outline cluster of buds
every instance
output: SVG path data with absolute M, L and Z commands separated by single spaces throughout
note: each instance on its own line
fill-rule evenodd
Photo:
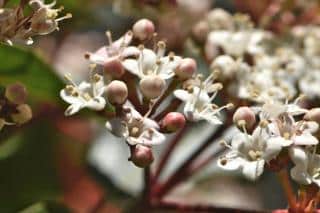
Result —
M 193 122 L 205 120 L 214 125 L 222 124 L 219 114 L 224 108 L 232 108 L 232 103 L 219 107 L 213 102 L 223 84 L 215 82 L 218 76 L 218 72 L 212 72 L 206 79 L 201 75 L 197 74 L 197 65 L 194 59 L 178 56 L 171 52 L 167 54 L 165 42 L 157 39 L 154 23 L 146 19 L 141 19 L 134 24 L 132 29 L 125 33 L 122 37 L 115 41 L 112 40 L 111 32 L 107 32 L 108 45 L 102 47 L 93 53 L 86 53 L 84 57 L 90 61 L 90 81 L 85 81 L 79 84 L 74 83 L 70 76 L 66 76 L 68 84 L 60 93 L 61 97 L 70 105 L 64 113 L 68 116 L 76 113 L 83 108 L 87 108 L 105 113 L 107 118 L 106 127 L 113 135 L 124 139 L 132 151 L 129 160 L 139 167 L 148 167 L 153 161 L 152 146 L 165 142 L 167 135 L 177 132 L 185 126 L 186 121 Z M 177 112 L 179 105 L 183 105 L 183 113 Z
M 43 0 L 33 0 L 25 1 L 21 0 L 19 4 L 14 8 L 5 8 L 4 5 L 0 5 L 0 41 L 11 45 L 16 42 L 23 43 L 29 45 L 33 43 L 32 37 L 38 35 L 45 35 L 59 29 L 58 24 L 61 21 L 65 19 L 71 18 L 71 14 L 67 14 L 63 17 L 59 17 L 59 13 L 63 10 L 63 7 L 57 8 L 58 9 L 52 8 L 55 6 L 55 2 L 49 4 L 45 4 Z M 24 11 L 28 8 L 32 11 L 26 15 Z
M 25 123 L 29 121 L 32 117 L 32 111 L 29 105 L 25 104 L 25 103 L 27 96 L 26 89 L 22 84 L 18 83 L 14 83 L 7 86 L 6 87 L 1 95 L 0 102 L 0 130 L 6 125 L 20 125 Z

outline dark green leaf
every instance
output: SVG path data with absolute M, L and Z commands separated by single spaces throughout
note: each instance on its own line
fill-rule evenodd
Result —
M 29 95 L 32 100 L 39 101 L 55 101 L 59 100 L 59 90 L 63 87 L 63 83 L 57 76 L 49 65 L 43 62 L 39 56 L 29 50 L 9 46 L 0 44 L 0 59 L 1 63 L 0 70 L 0 84 L 4 85 L 15 82 L 19 82 L 23 83 L 26 87 Z

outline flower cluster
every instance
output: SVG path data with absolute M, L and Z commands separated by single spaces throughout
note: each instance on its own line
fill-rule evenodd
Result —
M 11 45 L 14 43 L 18 42 L 30 45 L 33 43 L 32 37 L 38 35 L 45 35 L 59 29 L 58 24 L 61 21 L 68 18 L 71 18 L 71 14 L 67 14 L 62 17 L 58 17 L 60 12 L 63 10 L 63 6 L 57 9 L 53 8 L 55 6 L 55 2 L 49 4 L 45 4 L 43 0 L 30 0 L 26 6 L 26 1 L 21 1 L 19 5 L 14 8 L 5 8 L 4 5 L 0 5 L 0 41 Z M 30 7 L 31 12 L 26 15 L 25 14 L 26 7 Z
M 20 125 L 25 123 L 29 121 L 32 117 L 32 111 L 29 105 L 25 103 L 27 96 L 26 89 L 22 84 L 18 83 L 8 85 L 4 90 L 4 92 L 5 93 L 1 94 L 0 101 L 0 130 L 6 125 Z
M 319 98 L 318 80 L 319 66 L 319 46 L 317 41 L 319 40 L 319 27 L 314 25 L 306 26 L 297 26 L 289 30 L 284 34 L 280 35 L 276 35 L 269 31 L 261 29 L 255 28 L 248 16 L 240 14 L 232 15 L 221 9 L 215 9 L 207 15 L 207 17 L 196 25 L 193 30 L 194 37 L 198 40 L 204 42 L 204 50 L 206 58 L 211 62 L 211 68 L 221 72 L 220 77 L 228 91 L 228 95 L 238 98 L 262 103 L 271 98 L 276 100 L 283 101 L 298 96 L 300 91 L 308 96 L 309 99 Z
M 74 83 L 70 76 L 66 76 L 68 84 L 60 93 L 61 97 L 70 105 L 65 112 L 67 116 L 72 115 L 84 108 L 89 108 L 103 114 L 107 117 L 106 128 L 116 136 L 124 139 L 130 148 L 131 152 L 130 160 L 139 167 L 147 167 L 153 160 L 151 146 L 163 143 L 166 139 L 166 135 L 175 132 L 184 127 L 186 120 L 193 122 L 201 120 L 206 120 L 213 124 L 222 124 L 218 113 L 223 109 L 232 107 L 230 103 L 220 107 L 212 103 L 223 84 L 214 82 L 218 76 L 218 72 L 213 72 L 205 79 L 197 73 L 197 65 L 194 59 L 178 56 L 171 52 L 167 53 L 165 42 L 157 39 L 154 23 L 146 19 L 141 19 L 134 24 L 131 30 L 127 32 L 117 40 L 113 41 L 111 32 L 107 32 L 108 45 L 102 47 L 95 52 L 85 54 L 86 58 L 91 62 L 90 81 L 85 81 L 79 84 Z M 183 114 L 175 111 L 183 104 Z M 172 99 L 169 103 L 165 99 Z

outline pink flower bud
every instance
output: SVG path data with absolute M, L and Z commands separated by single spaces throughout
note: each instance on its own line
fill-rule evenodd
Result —
M 256 122 L 255 114 L 252 109 L 251 109 L 248 107 L 239 107 L 236 111 L 233 116 L 233 121 L 236 125 L 240 126 L 244 125 L 247 128 L 251 128 Z
M 175 73 L 180 79 L 185 80 L 191 78 L 193 76 L 197 69 L 197 65 L 195 60 L 191 58 L 185 58 L 183 59 L 182 59 L 178 67 L 175 71 Z
M 112 104 L 117 104 L 121 105 L 122 104 L 126 101 L 128 94 L 128 90 L 126 85 L 124 82 L 116 80 L 113 80 L 106 88 L 106 95 L 108 99 L 108 101 Z
M 11 102 L 15 104 L 21 104 L 25 103 L 27 95 L 27 93 L 26 89 L 24 85 L 20 83 L 13 83 L 15 84 L 8 85 L 6 88 L 5 93 L 5 97 Z
M 115 78 L 121 78 L 122 76 L 125 72 L 125 70 L 121 63 L 119 59 L 108 60 L 104 65 L 104 71 L 106 74 L 111 76 Z
M 310 121 L 314 121 L 318 123 L 320 123 L 320 108 L 314 108 L 310 110 L 305 114 L 304 119 Z
M 29 105 L 25 104 L 21 104 L 16 108 L 17 112 L 18 113 L 15 113 L 11 114 L 11 117 L 14 122 L 18 124 L 23 124 L 31 120 L 32 116 L 32 111 Z
M 154 160 L 153 154 L 151 148 L 147 146 L 138 144 L 139 145 L 137 145 L 131 149 L 131 157 L 128 159 L 133 162 L 137 167 L 144 168 L 150 165 Z
M 162 122 L 161 126 L 164 131 L 169 132 L 174 132 L 184 127 L 184 126 L 186 122 L 184 115 L 178 112 L 171 112 L 167 114 L 162 121 Z
M 139 19 L 133 26 L 133 32 L 134 36 L 140 39 L 140 40 L 144 40 L 148 38 L 151 38 L 154 33 L 155 29 L 153 22 L 147 19 Z
M 139 84 L 141 92 L 142 92 L 143 96 L 149 99 L 151 99 L 158 98 L 162 93 L 165 87 L 165 81 L 160 77 L 156 75 L 152 75 L 154 76 L 147 76 L 142 79 L 141 80 Z

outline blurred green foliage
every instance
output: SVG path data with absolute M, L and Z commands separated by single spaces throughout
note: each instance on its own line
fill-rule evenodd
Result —
M 2 62 L 0 68 L 0 85 L 6 85 L 10 83 L 19 82 L 23 83 L 26 87 L 29 94 L 29 100 L 34 101 L 52 101 L 56 102 L 60 100 L 59 95 L 58 95 L 61 88 L 64 86 L 62 82 L 53 71 L 52 67 L 47 64 L 38 56 L 30 50 L 21 48 L 4 45 L 0 45 L 0 57 Z

